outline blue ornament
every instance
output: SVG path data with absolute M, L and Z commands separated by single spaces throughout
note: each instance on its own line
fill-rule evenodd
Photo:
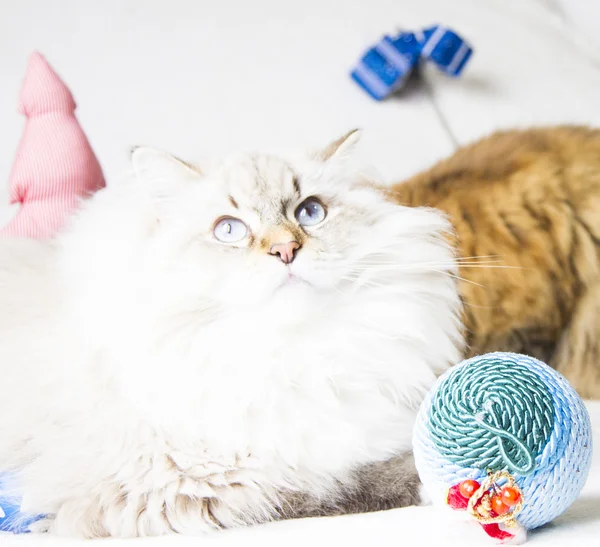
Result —
M 491 353 L 467 360 L 451 369 L 439 379 L 421 406 L 414 431 L 413 446 L 417 470 L 424 486 L 434 503 L 448 504 L 455 509 L 465 509 L 481 524 L 489 535 L 498 539 L 508 539 L 552 521 L 573 503 L 583 487 L 591 465 L 592 453 L 592 432 L 590 418 L 583 402 L 565 378 L 553 369 L 534 358 L 510 353 Z M 512 505 L 494 505 L 502 496 L 507 488 L 517 501 Z M 477 487 L 472 494 L 465 494 L 473 484 Z M 466 480 L 467 489 L 460 488 Z
M 419 32 L 401 32 L 395 37 L 385 36 L 372 48 L 367 51 L 352 71 L 351 76 L 357 84 L 376 100 L 381 100 L 403 86 L 412 73 L 422 61 L 431 61 L 444 73 L 453 77 L 459 76 L 471 56 L 473 51 L 470 45 L 452 30 L 437 25 Z

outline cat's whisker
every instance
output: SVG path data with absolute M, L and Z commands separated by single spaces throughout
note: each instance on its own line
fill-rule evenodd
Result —
M 384 289 L 389 293 L 407 294 L 411 297 L 415 294 L 402 291 L 400 287 L 393 282 L 393 280 L 381 281 L 370 279 L 358 274 L 352 275 L 352 271 L 340 278 L 351 283 L 353 287 L 359 287 L 364 286 L 379 289 Z
M 471 308 L 489 310 L 496 309 L 496 307 L 494 306 L 485 306 L 472 304 L 465 300 L 463 300 L 463 306 Z
M 402 271 L 423 270 L 431 267 L 442 268 L 457 269 L 455 264 L 451 263 L 446 264 L 438 263 L 410 264 L 406 265 L 407 264 L 389 263 L 390 264 L 380 263 L 378 264 L 375 263 L 371 264 L 364 264 L 352 265 L 351 267 L 364 270 L 383 271 Z
M 447 263 L 418 263 L 405 265 L 381 262 L 383 263 L 364 263 L 358 264 L 354 267 L 361 267 L 366 270 L 371 268 L 384 270 L 385 269 L 403 271 L 408 271 L 412 269 L 420 269 L 427 268 L 432 266 L 438 268 L 454 268 L 458 266 L 460 268 L 477 268 L 500 269 L 532 270 L 522 266 L 505 265 L 491 262 L 492 263 L 466 263 L 456 264 L 451 262 Z
M 355 276 L 357 277 L 342 276 L 341 279 L 347 281 L 351 282 L 354 286 L 358 286 L 356 285 L 362 286 L 364 285 L 372 287 L 381 287 L 385 285 L 379 284 L 363 277 Z
M 360 286 L 366 286 L 371 288 L 384 289 L 389 293 L 396 293 L 405 295 L 412 298 L 420 300 L 421 302 L 428 303 L 426 299 L 421 298 L 413 291 L 404 291 L 400 285 L 394 283 L 392 279 L 385 282 L 366 278 L 356 272 L 350 272 L 341 278 L 354 284 L 353 286 L 359 285 Z
M 467 264 L 465 265 L 460 265 L 460 267 L 469 268 L 476 268 L 499 269 L 506 269 L 525 270 L 530 271 L 535 269 L 521 266 L 517 266 L 503 265 L 493 266 L 474 264 Z
M 448 264 L 433 263 L 429 264 L 416 264 L 412 265 L 390 264 L 374 264 L 354 265 L 351 267 L 357 271 L 386 272 L 391 272 L 406 273 L 417 272 L 424 270 L 430 270 L 434 268 L 442 269 L 440 268 L 456 269 L 453 264 Z
M 467 259 L 467 260 L 471 259 L 492 258 L 502 258 L 502 255 L 495 254 L 493 255 L 481 255 L 461 256 L 457 256 L 456 259 L 458 260 L 462 260 Z
M 457 275 L 452 274 L 448 272 L 436 270 L 432 270 L 434 271 L 441 274 L 451 277 L 457 280 L 461 281 L 486 289 L 486 287 L 485 286 L 471 280 L 462 277 Z

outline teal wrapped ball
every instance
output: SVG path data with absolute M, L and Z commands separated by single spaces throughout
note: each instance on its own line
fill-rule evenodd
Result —
M 583 402 L 565 378 L 542 362 L 527 356 L 509 353 L 492 353 L 470 359 L 451 369 L 440 378 L 421 406 L 414 431 L 413 446 L 417 468 L 422 482 L 433 501 L 445 503 L 448 489 L 469 478 L 482 483 L 491 473 L 506 471 L 513 477 L 523 496 L 522 508 L 516 517 L 517 523 L 527 529 L 538 527 L 556 518 L 577 498 L 586 480 L 591 463 L 592 449 L 592 434 L 589 416 Z

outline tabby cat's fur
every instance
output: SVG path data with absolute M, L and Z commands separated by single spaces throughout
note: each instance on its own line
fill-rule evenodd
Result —
M 497 350 L 525 352 L 544 359 L 564 374 L 584 397 L 600 398 L 600 131 L 583 127 L 556 127 L 497 133 L 459 151 L 429 170 L 393 187 L 394 197 L 403 204 L 434 207 L 446 212 L 453 222 L 458 252 L 462 259 L 460 288 L 464 304 L 464 317 L 469 355 Z

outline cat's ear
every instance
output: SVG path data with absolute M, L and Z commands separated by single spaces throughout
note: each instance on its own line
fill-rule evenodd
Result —
M 350 155 L 361 136 L 361 131 L 358 129 L 354 129 L 332 142 L 316 154 L 316 158 L 322 161 L 327 161 L 334 157 L 341 157 Z
M 188 178 L 201 176 L 201 171 L 194 166 L 180 159 L 165 152 L 151 147 L 143 146 L 138 146 L 131 149 L 131 159 L 134 171 L 138 179 L 153 185 L 167 184 L 184 180 Z

